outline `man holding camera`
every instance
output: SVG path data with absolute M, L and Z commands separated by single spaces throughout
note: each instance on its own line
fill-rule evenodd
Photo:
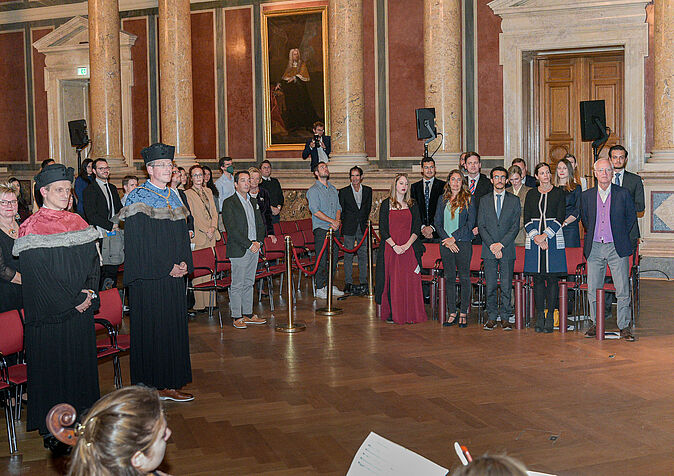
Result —
M 313 172 L 319 163 L 320 162 L 328 163 L 331 150 L 331 137 L 324 135 L 325 127 L 323 123 L 318 121 L 313 124 L 313 131 L 314 135 L 312 139 L 308 140 L 302 153 L 302 158 L 307 160 L 307 157 L 311 156 L 311 171 Z

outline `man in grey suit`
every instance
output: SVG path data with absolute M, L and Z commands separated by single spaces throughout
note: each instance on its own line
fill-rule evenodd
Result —
M 249 325 L 264 325 L 267 321 L 252 313 L 254 284 L 260 249 L 264 239 L 266 231 L 257 201 L 249 196 L 250 184 L 250 176 L 248 171 L 240 171 L 233 175 L 235 193 L 223 201 L 221 212 L 228 238 L 226 256 L 230 259 L 231 267 L 230 306 L 234 327 L 238 329 L 244 329 Z
M 506 191 L 507 170 L 501 166 L 491 169 L 490 176 L 494 191 L 481 197 L 478 212 L 478 227 L 482 242 L 482 249 L 481 256 L 484 261 L 487 298 L 487 308 L 488 320 L 484 326 L 484 330 L 493 330 L 496 325 L 497 316 L 501 317 L 503 330 L 513 330 L 509 319 L 512 313 L 511 302 L 512 279 L 515 259 L 515 240 L 520 228 L 520 217 L 521 209 L 520 200 L 514 195 Z M 497 305 L 498 298 L 497 293 L 499 270 L 501 295 L 500 306 Z

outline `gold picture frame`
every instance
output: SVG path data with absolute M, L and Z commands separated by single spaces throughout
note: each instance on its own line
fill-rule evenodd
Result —
M 282 10 L 262 11 L 262 33 L 265 118 L 264 116 L 266 151 L 291 150 L 303 150 L 306 141 L 312 137 L 311 126 L 318 119 L 326 125 L 325 133 L 329 135 L 329 124 L 328 49 L 327 6 L 319 6 Z M 298 54 L 293 53 L 294 48 L 299 50 Z

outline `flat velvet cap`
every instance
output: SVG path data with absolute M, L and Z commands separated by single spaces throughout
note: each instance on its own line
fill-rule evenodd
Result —
M 174 158 L 175 147 L 161 143 L 155 143 L 141 150 L 141 154 L 146 165 L 156 160 L 165 159 L 173 160 Z
M 72 183 L 74 176 L 74 169 L 71 167 L 66 168 L 64 164 L 52 164 L 46 166 L 43 170 L 34 177 L 35 182 L 38 188 L 38 190 L 45 186 L 57 181 L 67 180 Z

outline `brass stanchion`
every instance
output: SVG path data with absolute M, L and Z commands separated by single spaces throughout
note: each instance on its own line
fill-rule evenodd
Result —
M 373 244 L 374 244 L 372 232 L 373 230 L 372 224 L 370 220 L 368 220 L 368 279 L 368 294 L 367 296 L 370 300 L 375 298 L 374 286 L 373 265 Z
M 290 236 L 285 236 L 285 251 L 286 273 L 287 294 L 288 312 L 288 324 L 280 323 L 276 324 L 275 330 L 279 332 L 290 333 L 300 332 L 306 330 L 306 325 L 302 322 L 294 322 L 293 314 L 294 314 L 293 290 L 292 281 L 292 244 Z
M 332 308 L 332 298 L 333 276 L 332 270 L 333 264 L 333 230 L 331 227 L 328 232 L 328 240 L 329 240 L 326 252 L 328 252 L 328 266 L 327 299 L 327 307 L 317 309 L 316 313 L 328 316 L 340 314 L 344 311 L 340 308 Z

